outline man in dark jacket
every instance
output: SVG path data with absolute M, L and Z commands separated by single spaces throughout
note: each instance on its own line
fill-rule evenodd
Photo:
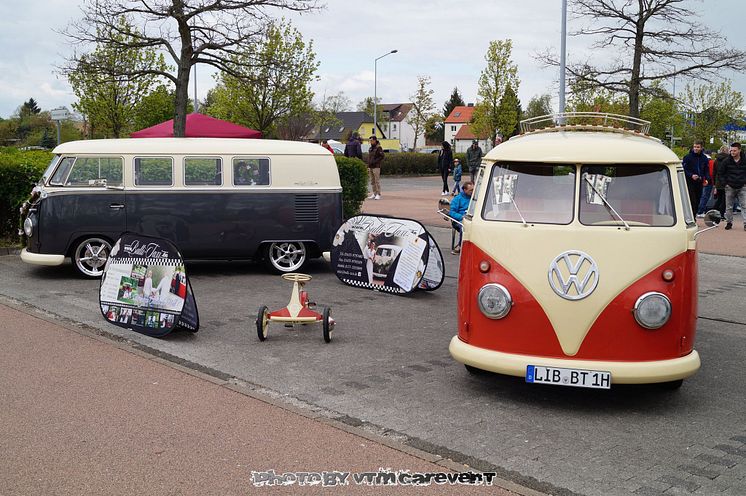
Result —
M 344 156 L 357 158 L 362 160 L 363 156 L 358 133 L 354 132 L 349 138 L 344 151 Z
M 381 200 L 380 177 L 380 168 L 385 156 L 382 148 L 375 135 L 369 138 L 370 148 L 368 152 L 368 164 L 372 190 L 373 190 L 372 194 L 367 199 Z
M 709 158 L 703 153 L 703 141 L 697 140 L 688 154 L 684 157 L 682 162 L 684 170 L 690 201 L 694 215 L 696 215 L 702 194 L 703 185 L 705 185 L 710 181 L 709 174 L 709 165 L 708 167 Z
M 475 179 L 476 170 L 479 166 L 481 164 L 481 160 L 483 156 L 483 152 L 481 148 L 478 144 L 477 140 L 473 140 L 472 144 L 467 150 L 467 163 L 471 177 L 471 182 L 473 183 Z
M 741 143 L 735 142 L 730 145 L 730 156 L 719 163 L 718 175 L 720 179 L 725 185 L 725 190 L 726 212 L 725 211 L 726 224 L 725 229 L 729 231 L 732 227 L 733 215 L 733 209 L 735 198 L 737 198 L 741 206 L 741 212 L 745 231 L 746 229 L 746 187 L 746 158 L 742 153 Z

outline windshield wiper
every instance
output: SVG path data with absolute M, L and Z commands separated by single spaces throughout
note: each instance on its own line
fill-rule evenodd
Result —
M 630 227 L 628 224 L 619 214 L 608 201 L 604 195 L 598 190 L 588 178 L 588 174 L 584 172 L 583 177 L 584 179 L 593 190 L 601 199 L 604 203 L 608 210 L 614 214 L 624 225 L 625 230 L 629 231 Z
M 517 205 L 514 199 L 513 195 L 511 195 L 511 201 L 522 221 L 524 227 L 528 227 L 528 224 L 525 219 Z

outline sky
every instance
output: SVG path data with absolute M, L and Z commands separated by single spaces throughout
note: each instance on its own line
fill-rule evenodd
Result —
M 343 92 L 355 105 L 366 97 L 373 95 L 375 58 L 395 49 L 399 52 L 379 60 L 377 66 L 377 93 L 384 103 L 407 102 L 416 89 L 418 76 L 430 76 L 437 110 L 441 109 L 456 86 L 466 102 L 476 102 L 478 77 L 485 66 L 484 56 L 491 40 L 511 38 L 513 42 L 512 59 L 517 66 L 520 83 L 518 94 L 524 108 L 532 96 L 550 92 L 557 107 L 558 73 L 557 68 L 545 68 L 534 56 L 550 48 L 559 53 L 561 13 L 561 0 L 383 0 L 363 2 L 344 0 L 318 0 L 325 3 L 325 9 L 311 13 L 287 15 L 306 40 L 312 40 L 320 65 L 318 73 L 320 80 L 313 84 L 317 102 L 322 96 Z M 59 32 L 68 22 L 80 17 L 80 0 L 0 0 L 0 117 L 7 118 L 25 101 L 33 96 L 43 110 L 64 106 L 70 108 L 75 99 L 69 84 L 55 70 L 74 49 Z M 746 31 L 730 20 L 734 14 L 742 19 L 746 9 L 743 0 L 689 0 L 688 6 L 701 14 L 701 22 L 711 30 L 722 32 L 730 46 L 746 49 Z M 568 61 L 614 55 L 607 51 L 591 51 L 587 40 L 576 37 L 567 37 Z M 197 94 L 201 100 L 215 84 L 214 71 L 205 66 L 197 66 Z M 746 96 L 746 74 L 725 73 L 736 89 Z M 580 21 L 570 19 L 569 31 L 580 26 Z M 195 95 L 192 81 L 190 96 Z

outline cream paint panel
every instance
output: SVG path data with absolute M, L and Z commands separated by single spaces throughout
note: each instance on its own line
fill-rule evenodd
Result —
M 573 357 L 579 349 L 588 331 L 600 313 L 619 293 L 641 277 L 670 258 L 687 250 L 688 246 L 687 234 L 676 228 L 633 228 L 629 231 L 612 227 L 584 227 L 578 224 L 567 226 L 537 225 L 525 227 L 520 223 L 488 222 L 478 219 L 471 223 L 469 239 L 491 256 L 526 287 L 542 307 L 553 326 L 564 353 Z M 549 284 L 548 273 L 551 262 L 560 254 L 569 250 L 580 250 L 591 256 L 596 262 L 599 272 L 598 286 L 592 294 L 584 299 L 576 301 L 565 300 L 556 294 Z

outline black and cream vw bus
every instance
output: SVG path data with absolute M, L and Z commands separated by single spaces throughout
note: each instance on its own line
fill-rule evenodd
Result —
M 40 265 L 59 265 L 69 256 L 79 273 L 92 277 L 100 276 L 113 243 L 125 231 L 165 238 L 175 243 L 186 259 L 217 260 L 264 259 L 271 270 L 282 272 L 295 272 L 309 259 L 329 250 L 333 236 L 342 221 L 342 191 L 335 160 L 327 150 L 315 144 L 267 140 L 189 138 L 151 138 L 145 139 L 91 140 L 65 143 L 54 149 L 55 156 L 34 190 L 24 223 L 27 243 L 21 254 L 23 262 Z

